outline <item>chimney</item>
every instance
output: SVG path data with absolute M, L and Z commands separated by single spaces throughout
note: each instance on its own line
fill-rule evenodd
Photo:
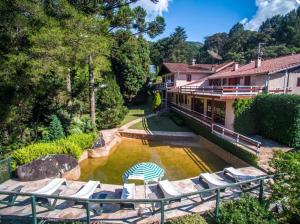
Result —
M 233 71 L 238 71 L 239 67 L 239 64 L 238 63 L 234 63 Z
M 211 69 L 211 71 L 215 73 L 216 71 L 216 66 L 214 64 Z
M 262 63 L 262 61 L 260 57 L 258 57 L 255 61 L 255 68 L 260 68 Z
M 195 66 L 196 63 L 196 59 L 192 59 L 192 66 Z

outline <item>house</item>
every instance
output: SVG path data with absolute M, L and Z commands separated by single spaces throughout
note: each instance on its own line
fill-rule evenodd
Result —
M 233 131 L 234 113 L 233 104 L 235 99 L 248 98 L 252 98 L 260 93 L 279 94 L 277 93 L 292 94 L 300 94 L 300 54 L 296 54 L 287 56 L 264 60 L 260 58 L 245 65 L 240 65 L 234 62 L 231 62 L 219 65 L 203 64 L 194 64 L 190 65 L 174 63 L 167 63 L 163 64 L 160 74 L 162 75 L 167 91 L 165 95 L 167 102 L 173 107 L 187 115 L 195 117 L 208 126 L 216 124 L 216 127 L 222 127 Z

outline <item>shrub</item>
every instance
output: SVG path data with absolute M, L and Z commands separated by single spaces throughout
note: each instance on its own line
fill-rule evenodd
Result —
M 56 115 L 54 115 L 51 117 L 51 121 L 48 130 L 48 139 L 51 141 L 63 138 L 64 137 L 65 137 L 64 131 L 61 123 L 59 119 Z
M 91 132 L 95 130 L 95 128 L 92 123 L 91 119 L 89 115 L 84 115 L 80 117 L 73 117 L 68 131 L 70 134 L 74 134 L 87 133 Z
M 161 97 L 159 92 L 156 92 L 154 96 L 153 102 L 152 103 L 152 107 L 153 111 L 156 111 L 160 109 L 162 101 L 161 102 Z
M 250 165 L 257 166 L 258 159 L 257 156 L 224 139 L 211 133 L 211 130 L 205 126 L 185 116 L 178 114 L 176 115 L 185 121 L 183 122 L 188 126 L 195 132 L 212 142 L 214 143 L 223 149 L 243 160 L 250 164 Z
M 221 204 L 220 209 L 219 224 L 243 224 L 245 223 L 250 224 L 273 224 L 277 223 L 276 221 L 266 207 L 260 204 L 258 200 L 252 196 L 244 195 L 238 200 L 233 200 L 227 201 Z
M 277 215 L 282 223 L 300 223 L 300 202 L 299 198 L 300 192 L 300 151 L 295 152 L 287 152 L 289 153 L 281 152 L 276 152 L 273 158 L 270 163 L 271 167 L 275 170 L 275 174 L 285 174 L 284 176 L 282 175 L 275 176 L 274 181 L 271 185 L 271 201 L 282 206 L 282 212 Z
M 39 143 L 33 144 L 23 148 L 21 148 L 13 152 L 11 155 L 14 165 L 21 165 L 29 163 L 34 160 L 47 155 L 52 154 L 65 154 L 70 155 L 78 159 L 85 149 L 90 148 L 93 144 L 95 140 L 96 136 L 93 132 L 90 134 L 80 134 L 72 135 L 66 138 L 51 142 L 47 143 Z
M 193 215 L 189 215 L 174 219 L 169 222 L 171 224 L 207 224 L 206 220 L 200 215 L 198 214 L 191 214 Z

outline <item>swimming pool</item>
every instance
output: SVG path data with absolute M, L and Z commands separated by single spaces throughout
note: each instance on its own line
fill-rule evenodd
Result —
M 136 164 L 142 162 L 154 162 L 166 170 L 164 179 L 173 180 L 186 179 L 186 178 L 198 176 L 201 172 L 215 172 L 221 170 L 229 164 L 214 154 L 209 149 L 209 147 L 215 147 L 214 143 L 208 144 L 201 144 L 201 142 L 192 146 L 177 146 L 171 143 L 165 143 L 161 142 L 132 139 L 123 139 L 121 143 L 115 147 L 107 157 L 95 159 L 86 159 L 80 163 L 81 171 L 81 175 L 80 180 L 84 181 L 93 180 L 99 180 L 103 183 L 116 184 L 123 184 L 122 175 L 127 169 Z

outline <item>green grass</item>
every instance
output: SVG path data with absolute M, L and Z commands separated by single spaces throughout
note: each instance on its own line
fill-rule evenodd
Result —
M 179 132 L 188 132 L 191 130 L 184 126 L 179 126 L 174 123 L 169 117 L 168 114 L 157 117 L 152 117 L 144 120 L 130 127 L 130 129 L 135 129 L 149 131 L 160 131 Z
M 144 105 L 136 106 L 129 108 L 129 112 L 128 113 L 125 117 L 124 119 L 119 126 L 120 127 L 134 120 L 149 114 L 153 113 L 151 106 L 152 106 L 152 97 L 148 97 L 148 99 L 146 103 Z

